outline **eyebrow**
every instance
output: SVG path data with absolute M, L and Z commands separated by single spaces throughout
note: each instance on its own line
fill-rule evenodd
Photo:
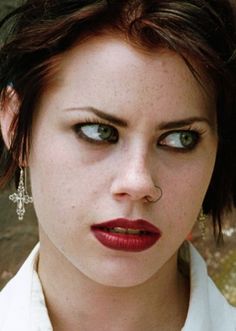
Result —
M 180 128 L 190 125 L 197 122 L 205 122 L 209 127 L 213 127 L 214 126 L 213 123 L 211 123 L 209 119 L 204 117 L 189 117 L 191 118 L 182 119 L 175 121 L 165 122 L 159 123 L 161 124 L 157 127 L 161 130 L 173 129 Z
M 165 130 L 181 128 L 192 124 L 198 122 L 205 122 L 209 127 L 213 127 L 214 126 L 208 118 L 195 116 L 196 117 L 189 117 L 189 118 L 172 121 L 164 121 L 159 124 L 157 128 L 159 130 Z M 97 116 L 115 125 L 122 127 L 128 127 L 128 122 L 125 120 L 97 109 L 93 107 L 89 106 L 90 107 L 76 107 L 64 109 L 67 111 L 77 111 L 75 110 L 84 111 L 88 111 L 93 113 Z
M 88 111 L 93 113 L 99 117 L 105 120 L 109 121 L 109 122 L 121 127 L 126 127 L 128 126 L 128 122 L 115 116 L 104 112 L 93 107 L 76 107 L 74 108 L 68 108 L 65 110 L 83 110 Z

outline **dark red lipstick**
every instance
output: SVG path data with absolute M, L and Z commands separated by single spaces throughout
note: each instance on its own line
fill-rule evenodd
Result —
M 110 221 L 92 225 L 91 228 L 92 231 L 97 240 L 103 245 L 109 248 L 116 250 L 120 250 L 130 252 L 138 252 L 143 251 L 151 247 L 158 241 L 161 236 L 161 231 L 157 227 L 146 221 L 141 219 L 135 220 L 131 220 L 121 218 Z

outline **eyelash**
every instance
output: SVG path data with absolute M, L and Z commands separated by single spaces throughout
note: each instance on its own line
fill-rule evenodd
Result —
M 176 152 L 183 153 L 191 152 L 192 151 L 197 147 L 201 140 L 205 132 L 206 131 L 201 128 L 194 127 L 189 127 L 189 128 L 181 130 L 175 130 L 169 131 L 165 133 L 161 136 L 160 143 L 159 141 L 158 146 L 160 146 L 165 149 L 172 150 Z M 163 140 L 171 135 L 178 134 L 186 134 L 190 133 L 192 134 L 193 141 L 194 139 L 193 144 L 188 147 L 178 147 L 170 146 L 166 144 L 161 143 Z
M 90 143 L 99 145 L 110 144 L 114 144 L 118 142 L 119 138 L 119 133 L 117 129 L 111 125 L 97 119 L 93 120 L 89 119 L 86 119 L 82 121 L 84 122 L 78 123 L 74 126 L 74 130 L 80 139 L 82 139 Z M 158 143 L 157 141 L 157 146 L 159 146 L 165 149 L 168 149 L 176 152 L 183 153 L 189 152 L 195 149 L 199 143 L 201 139 L 201 138 L 205 132 L 202 128 L 198 128 L 196 127 L 194 128 L 190 126 L 189 128 L 181 130 L 175 130 L 169 131 L 161 135 L 161 136 Z M 85 127 L 91 125 L 99 125 L 110 128 L 116 133 L 117 137 L 117 139 L 113 141 L 105 140 L 100 140 L 100 141 L 89 137 L 84 134 L 81 130 L 81 128 Z M 191 134 L 196 137 L 194 137 L 195 141 L 192 146 L 188 147 L 175 147 L 166 145 L 161 143 L 163 140 L 172 134 L 180 134 L 184 133 L 193 133 Z
M 118 131 L 116 128 L 111 125 L 97 119 L 93 120 L 89 119 L 86 119 L 82 121 L 84 122 L 78 123 L 74 126 L 74 130 L 78 137 L 90 143 L 99 145 L 103 144 L 114 144 L 119 140 L 110 142 L 112 141 L 101 140 L 101 141 L 90 138 L 84 134 L 81 130 L 81 128 L 86 126 L 93 125 L 99 125 L 111 128 L 117 133 L 117 136 L 119 136 Z

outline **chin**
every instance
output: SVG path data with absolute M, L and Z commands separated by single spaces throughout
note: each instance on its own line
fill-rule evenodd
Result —
M 96 268 L 88 270 L 84 270 L 84 272 L 88 278 L 98 284 L 104 286 L 121 288 L 125 288 L 138 286 L 144 284 L 154 276 L 158 270 L 151 268 L 146 268 L 133 260 L 129 259 L 126 262 L 119 260 L 102 263 Z
M 93 280 L 97 283 L 97 284 L 108 287 L 119 288 L 128 288 L 140 286 L 148 281 L 148 278 L 144 277 L 145 278 L 139 277 L 138 278 L 136 277 L 131 275 L 128 277 L 120 277 L 117 275 L 108 277 L 106 274 L 106 278 L 102 277 L 101 278 L 99 277 Z

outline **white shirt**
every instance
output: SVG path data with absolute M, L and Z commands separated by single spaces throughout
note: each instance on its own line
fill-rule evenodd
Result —
M 33 250 L 17 274 L 6 286 L 0 293 L 0 331 L 53 331 L 49 318 L 41 284 L 36 271 L 36 265 L 38 260 L 39 248 L 39 243 Z M 229 305 L 225 299 L 208 276 L 204 260 L 190 243 L 189 247 L 190 257 L 190 280 L 191 288 L 189 309 L 185 323 L 181 331 L 236 331 L 236 309 Z

